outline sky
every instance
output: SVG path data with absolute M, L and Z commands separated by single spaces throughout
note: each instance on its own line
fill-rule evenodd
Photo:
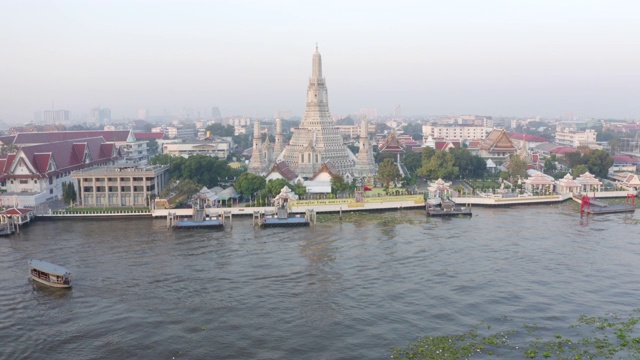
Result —
M 364 108 L 376 108 L 379 114 L 391 114 L 398 104 L 406 116 L 479 114 L 491 116 L 605 118 L 640 119 L 640 1 L 453 0 L 423 1 L 330 0 L 316 1 L 194 1 L 131 0 L 115 1 L 66 1 L 0 0 L 0 122 L 17 123 L 32 121 L 36 110 L 69 109 L 73 116 L 87 115 L 93 107 L 111 108 L 112 119 L 137 118 L 139 109 L 148 108 L 150 115 L 185 115 L 210 117 L 212 107 L 217 105 L 223 116 L 272 117 L 277 110 L 303 115 L 313 52 L 317 42 L 329 93 L 329 104 L 332 115 L 352 115 Z

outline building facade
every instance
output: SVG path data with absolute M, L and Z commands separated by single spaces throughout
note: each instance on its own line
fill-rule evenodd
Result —
M 587 131 L 581 132 L 568 131 L 556 132 L 555 137 L 555 142 L 560 145 L 571 146 L 573 147 L 586 146 L 593 148 L 598 148 L 596 141 L 597 132 L 592 129 L 588 129 Z
M 430 136 L 434 138 L 453 139 L 465 140 L 470 139 L 475 139 L 482 140 L 486 138 L 487 134 L 491 132 L 493 128 L 481 126 L 454 126 L 432 125 L 423 125 L 422 128 L 424 138 L 428 138 Z
M 155 165 L 151 166 L 102 166 L 73 172 L 72 177 L 77 183 L 79 206 L 90 207 L 117 207 L 121 206 L 140 207 L 149 206 L 151 196 L 158 196 L 169 180 L 169 165 Z
M 231 145 L 229 141 L 222 139 L 206 139 L 201 141 L 185 143 L 178 142 L 172 143 L 166 143 L 162 145 L 162 153 L 173 156 L 180 156 L 186 158 L 193 155 L 203 155 L 225 159 L 229 156 L 231 149 Z

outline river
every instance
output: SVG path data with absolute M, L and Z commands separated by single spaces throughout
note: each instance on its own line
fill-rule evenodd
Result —
M 75 220 L 37 221 L 10 237 L 0 238 L 0 359 L 388 359 L 390 347 L 402 347 L 422 336 L 465 332 L 479 323 L 507 322 L 508 328 L 534 323 L 553 333 L 566 328 L 582 314 L 596 316 L 611 312 L 627 314 L 640 306 L 640 243 L 638 213 L 594 216 L 581 219 L 575 203 L 508 208 L 475 208 L 472 218 L 426 218 L 424 211 L 411 210 L 363 215 L 344 214 L 342 223 L 336 215 L 318 216 L 321 221 L 311 228 L 252 228 L 250 218 L 234 217 L 232 230 L 168 231 L 165 220 Z M 73 289 L 59 289 L 33 284 L 27 279 L 27 262 L 31 258 L 45 260 L 67 267 L 73 272 Z

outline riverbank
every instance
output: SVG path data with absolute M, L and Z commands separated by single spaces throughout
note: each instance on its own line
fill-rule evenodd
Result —
M 367 211 L 392 211 L 406 209 L 426 209 L 426 204 L 423 194 L 415 195 L 392 196 L 382 197 L 366 197 L 363 202 L 356 202 L 354 198 L 292 201 L 289 205 L 289 212 L 293 214 L 303 214 L 310 210 L 320 213 L 333 213 Z M 572 194 L 554 194 L 556 195 L 503 197 L 499 194 L 492 197 L 453 197 L 452 200 L 458 204 L 466 206 L 498 207 L 509 206 L 535 205 L 561 203 L 572 199 Z M 80 211 L 75 212 L 71 209 L 64 212 L 51 212 L 47 214 L 39 214 L 38 217 L 51 219 L 58 218 L 76 218 L 81 217 L 94 218 L 103 217 L 107 218 L 120 217 L 166 217 L 171 213 L 181 217 L 192 215 L 193 209 L 153 209 L 145 211 L 126 209 L 119 211 L 110 210 Z M 239 206 L 226 208 L 207 208 L 206 213 L 211 216 L 226 214 L 228 216 L 252 216 L 257 212 L 262 213 L 273 211 L 273 207 L 252 207 Z M 626 191 L 594 192 L 595 197 L 599 199 L 606 198 L 624 198 L 628 195 Z

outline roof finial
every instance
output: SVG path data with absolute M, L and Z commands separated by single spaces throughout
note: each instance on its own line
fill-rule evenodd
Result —
M 318 44 L 316 41 L 316 52 L 318 52 Z

